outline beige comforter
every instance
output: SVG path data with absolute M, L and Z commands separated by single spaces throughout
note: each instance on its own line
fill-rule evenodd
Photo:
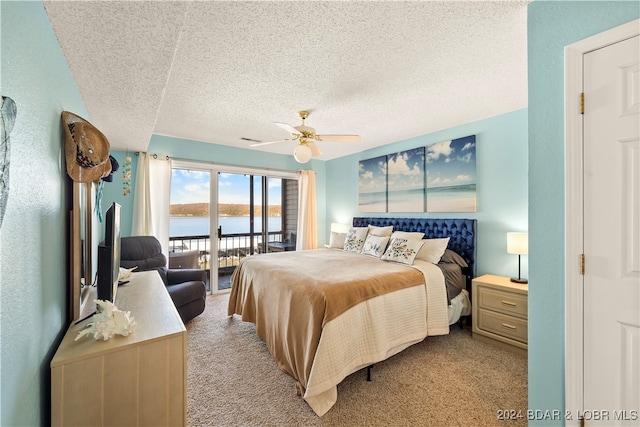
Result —
M 324 327 L 328 324 L 334 324 L 343 315 L 363 302 L 374 301 L 381 296 L 394 293 L 398 295 L 413 293 L 412 302 L 419 294 L 426 301 L 425 274 L 422 270 L 354 253 L 326 250 L 316 250 L 265 254 L 245 258 L 234 272 L 228 310 L 228 315 L 239 314 L 243 320 L 255 323 L 257 335 L 264 341 L 280 368 L 295 378 L 310 405 L 321 416 L 333 403 L 322 402 L 322 410 L 318 410 L 307 397 L 306 389 L 310 385 L 313 394 L 324 393 L 326 385 L 319 386 L 319 392 L 309 381 L 314 363 L 318 366 L 317 352 L 320 339 L 331 339 L 322 336 Z M 398 351 L 405 346 L 421 340 L 426 336 L 426 302 L 421 314 L 415 314 L 421 321 L 409 342 L 394 343 L 393 348 L 398 347 Z M 334 385 L 352 371 L 332 373 Z M 444 309 L 446 314 L 446 294 L 443 279 L 440 283 L 444 297 Z M 388 354 L 366 363 L 383 360 Z M 363 335 L 368 332 L 364 331 L 357 332 Z

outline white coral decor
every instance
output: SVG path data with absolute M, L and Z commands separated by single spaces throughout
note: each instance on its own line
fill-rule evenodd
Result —
M 97 305 L 97 311 L 92 322 L 88 324 L 86 328 L 79 332 L 75 341 L 86 335 L 93 335 L 95 340 L 107 340 L 115 334 L 127 336 L 132 332 L 136 324 L 130 313 L 119 310 L 112 302 L 101 300 L 93 300 Z

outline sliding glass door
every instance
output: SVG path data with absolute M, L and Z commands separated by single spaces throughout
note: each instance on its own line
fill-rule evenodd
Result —
M 254 254 L 295 249 L 295 234 L 297 223 L 297 180 L 260 175 L 220 172 L 218 178 L 218 258 L 219 262 L 218 279 L 218 289 L 228 289 L 230 277 L 241 259 Z M 287 198 L 287 187 L 291 196 L 291 187 L 295 187 L 296 199 Z
M 198 163 L 174 162 L 171 191 L 170 250 L 174 254 L 170 259 L 186 258 L 184 252 L 198 258 L 197 267 L 208 270 L 208 291 L 216 292 L 230 288 L 230 277 L 238 263 L 245 257 L 260 253 L 295 250 L 297 221 L 297 174 L 202 164 Z
M 197 268 L 209 271 L 210 267 L 211 252 L 210 237 L 211 222 L 210 213 L 210 194 L 211 172 L 207 170 L 183 167 L 173 167 L 171 178 L 170 213 L 169 248 L 169 268 Z M 210 280 L 207 280 L 207 287 L 210 291 Z

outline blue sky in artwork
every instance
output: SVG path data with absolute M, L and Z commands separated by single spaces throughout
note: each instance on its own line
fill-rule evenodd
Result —
M 375 158 L 359 161 L 359 193 L 386 192 L 387 156 L 380 156 Z
M 171 184 L 171 204 L 208 203 L 210 195 L 210 176 L 212 172 L 206 171 L 179 169 L 172 169 Z M 249 176 L 241 174 L 220 173 L 218 185 L 218 191 L 219 203 L 228 204 L 249 204 Z M 269 188 L 269 205 L 277 205 L 281 204 L 281 179 L 275 178 L 269 178 L 268 182 Z M 256 190 L 255 204 L 261 203 L 260 184 L 260 177 L 256 176 L 254 186 Z
M 426 147 L 426 158 L 427 188 L 432 188 L 474 184 L 476 183 L 476 165 L 475 134 L 467 137 L 431 144 Z
M 388 173 L 388 184 L 389 190 L 408 190 L 424 188 L 425 164 L 425 147 L 418 148 L 397 153 L 388 156 L 388 163 L 387 167 Z

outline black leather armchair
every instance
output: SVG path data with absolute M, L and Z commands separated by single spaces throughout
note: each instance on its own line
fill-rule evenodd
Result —
M 199 269 L 170 269 L 166 267 L 167 261 L 162 251 L 160 242 L 153 236 L 133 236 L 121 238 L 121 252 L 120 267 L 127 268 L 139 267 L 135 271 L 157 270 L 162 279 L 184 323 L 203 313 L 205 308 L 206 292 L 206 271 Z

